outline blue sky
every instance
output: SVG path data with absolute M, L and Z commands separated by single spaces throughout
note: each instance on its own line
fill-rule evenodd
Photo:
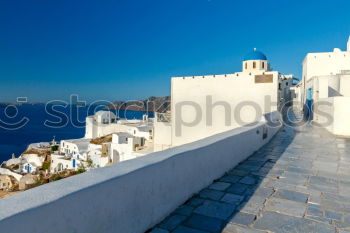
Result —
M 53 99 L 68 99 L 70 94 L 79 94 L 81 99 L 91 101 L 99 99 L 114 100 L 125 100 L 142 98 L 150 96 L 161 96 L 170 94 L 170 76 L 232 73 L 240 70 L 242 57 L 255 47 L 264 52 L 268 57 L 273 68 L 283 73 L 291 73 L 301 77 L 301 62 L 307 52 L 331 51 L 335 46 L 344 49 L 350 32 L 349 0 L 322 1 L 318 0 L 264 0 L 146 0 L 115 0 L 111 1 L 69 0 L 52 1 L 42 0 L 0 0 L 0 101 L 15 101 L 17 96 L 27 96 L 30 101 L 45 101 Z

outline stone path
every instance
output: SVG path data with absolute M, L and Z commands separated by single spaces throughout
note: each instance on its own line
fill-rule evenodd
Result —
M 154 228 L 150 233 L 205 233 L 209 232 L 240 233 L 277 232 L 275 233 L 307 232 L 324 233 L 328 232 L 343 233 L 350 233 L 350 140 L 338 139 L 322 129 L 308 126 L 294 128 L 286 127 L 275 136 L 271 142 L 211 185 L 190 199 Z

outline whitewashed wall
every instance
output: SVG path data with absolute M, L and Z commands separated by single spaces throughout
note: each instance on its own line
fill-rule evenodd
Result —
M 259 118 L 265 113 L 272 112 L 277 110 L 278 96 L 278 72 L 267 72 L 265 73 L 273 75 L 273 82 L 269 83 L 255 83 L 255 74 L 241 72 L 224 76 L 207 76 L 179 78 L 172 78 L 171 87 L 172 136 L 172 146 L 180 145 L 191 142 L 219 133 L 257 121 L 256 116 Z M 179 122 L 195 122 L 197 116 L 200 117 L 195 125 L 188 126 Z M 225 102 L 230 108 L 226 113 L 225 107 L 221 104 L 211 107 L 219 102 Z M 212 114 L 208 114 L 212 119 L 212 125 L 207 116 L 207 109 L 212 109 Z M 192 103 L 199 106 L 201 111 L 201 115 L 191 104 Z M 213 105 L 207 105 L 207 97 L 211 97 Z M 227 125 L 225 121 L 227 112 L 230 114 L 227 118 L 232 121 Z M 250 104 L 258 106 L 261 113 L 257 113 L 255 109 Z M 235 110 L 240 109 L 240 118 L 235 116 Z M 269 100 L 275 104 L 269 105 L 269 102 L 264 99 L 269 96 Z M 238 121 L 241 119 L 244 123 Z M 187 100 L 191 100 L 190 104 Z M 180 108 L 180 104 L 184 105 Z M 265 107 L 270 106 L 270 108 Z
M 314 118 L 315 122 L 322 126 L 332 133 L 339 136 L 350 137 L 350 125 L 349 121 L 350 117 L 350 97 L 330 97 L 332 98 L 320 99 L 320 103 L 315 105 L 318 110 L 321 111 L 321 114 L 316 112 Z M 327 116 L 324 115 L 327 114 Z
M 64 232 L 85 233 L 94 233 L 98 232 L 111 233 L 142 233 L 156 224 L 194 194 L 205 187 L 242 161 L 270 140 L 279 128 L 269 128 L 267 138 L 263 139 L 263 129 L 267 124 L 261 121 L 257 126 L 246 128 L 239 128 L 195 142 L 132 160 L 126 161 L 113 166 L 94 170 L 90 172 L 35 188 L 14 196 L 0 200 L 0 226 L 1 232 L 12 233 L 24 232 L 29 233 L 60 233 Z
M 154 125 L 154 151 L 159 151 L 167 149 L 171 147 L 171 124 L 166 122 L 158 122 L 156 121 Z
M 343 51 L 341 52 L 316 53 L 308 53 L 303 62 L 303 77 L 306 81 L 310 79 L 315 76 L 328 75 L 334 75 L 338 74 L 343 70 L 349 70 L 350 66 L 350 51 Z

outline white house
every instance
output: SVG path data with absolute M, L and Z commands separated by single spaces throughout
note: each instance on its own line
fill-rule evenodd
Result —
M 304 105 L 304 109 L 305 115 L 316 123 L 324 127 L 332 133 L 341 136 L 350 136 L 350 125 L 349 121 L 350 117 L 350 37 L 347 46 L 347 51 L 342 51 L 336 47 L 333 52 L 319 53 L 308 53 L 303 62 L 303 96 L 302 101 Z
M 158 113 L 155 121 L 154 138 L 154 145 L 155 151 L 161 150 L 191 142 L 219 133 L 255 122 L 259 121 L 263 115 L 274 111 L 281 110 L 284 104 L 291 100 L 289 89 L 292 85 L 293 75 L 283 75 L 276 71 L 271 70 L 267 57 L 261 52 L 254 50 L 245 56 L 242 63 L 242 72 L 238 72 L 230 74 L 181 77 L 175 77 L 171 79 L 171 113 L 167 117 L 163 117 Z
M 142 133 L 144 137 L 149 137 L 149 131 L 152 135 L 153 125 L 153 119 L 149 119 L 144 116 L 142 120 L 135 119 L 131 120 L 122 119 L 118 119 L 113 112 L 107 111 L 98 111 L 95 115 L 86 117 L 86 127 L 85 138 L 93 139 L 101 137 L 115 133 L 124 132 L 128 132 L 132 130 L 136 130 L 137 133 L 139 130 L 141 135 Z M 141 127 L 140 129 L 133 129 L 136 127 Z M 144 129 L 147 132 L 143 132 Z
M 147 153 L 153 152 L 153 147 L 151 141 L 151 132 L 153 128 L 145 127 L 130 127 L 129 132 L 120 132 L 112 134 L 112 141 L 98 145 L 94 144 L 89 144 L 87 156 L 92 162 L 93 167 L 102 167 L 120 162 L 126 160 L 132 159 L 141 156 L 145 155 L 145 149 L 149 149 L 152 148 L 152 150 Z
M 21 158 L 14 158 L 10 159 L 6 161 L 4 161 L 4 164 L 8 167 L 13 166 L 19 164 L 17 165 L 21 164 L 22 160 Z
M 144 138 L 139 137 L 135 137 L 135 136 L 129 133 L 123 132 L 125 133 L 119 133 L 113 134 L 112 142 L 110 146 L 111 146 L 111 155 L 113 163 L 117 163 L 123 161 L 135 158 L 137 157 L 133 154 L 139 147 L 141 147 L 145 146 L 141 143 L 145 143 Z
M 89 149 L 91 139 L 83 138 L 81 139 L 63 140 L 60 142 L 59 153 L 51 154 L 51 159 L 50 172 L 53 173 L 59 172 L 65 170 L 78 170 L 82 165 L 86 165 L 86 160 L 87 162 Z
M 0 175 L 6 175 L 13 176 L 18 182 L 22 177 L 22 175 L 16 173 L 11 171 L 11 170 L 4 168 L 0 168 Z
M 62 140 L 60 144 L 60 151 L 61 153 L 66 155 L 67 157 L 76 158 L 76 159 L 86 161 L 87 157 L 87 154 L 89 147 L 91 139 L 83 138 L 82 139 Z
M 28 174 L 35 173 L 37 168 L 39 167 L 34 164 L 35 163 L 24 162 L 24 163 L 20 165 L 20 172 L 24 174 Z
M 99 111 L 92 116 L 88 116 L 86 119 L 86 127 L 85 138 L 89 138 L 91 139 L 104 136 L 110 134 L 118 128 L 116 115 L 113 112 L 109 111 Z
M 148 125 L 130 126 L 127 131 L 130 134 L 136 137 L 143 138 L 143 140 L 152 140 L 153 134 L 153 130 L 154 126 L 150 124 Z
M 25 154 L 21 155 L 21 158 L 27 162 L 30 163 L 34 164 L 37 167 L 41 167 L 45 159 L 44 157 L 39 156 L 36 154 Z
M 81 165 L 84 164 L 83 161 L 79 160 L 75 158 L 67 158 L 66 156 L 62 155 L 52 154 L 51 157 L 50 173 L 56 173 L 65 170 L 78 170 Z

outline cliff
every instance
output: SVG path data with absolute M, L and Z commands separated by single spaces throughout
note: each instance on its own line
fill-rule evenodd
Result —
M 141 100 L 129 101 L 115 101 L 113 105 L 109 105 L 107 108 L 109 109 L 122 110 L 145 111 L 152 112 L 165 112 L 169 110 L 170 110 L 170 98 L 169 96 L 161 97 L 155 97 L 153 96 L 146 99 Z

